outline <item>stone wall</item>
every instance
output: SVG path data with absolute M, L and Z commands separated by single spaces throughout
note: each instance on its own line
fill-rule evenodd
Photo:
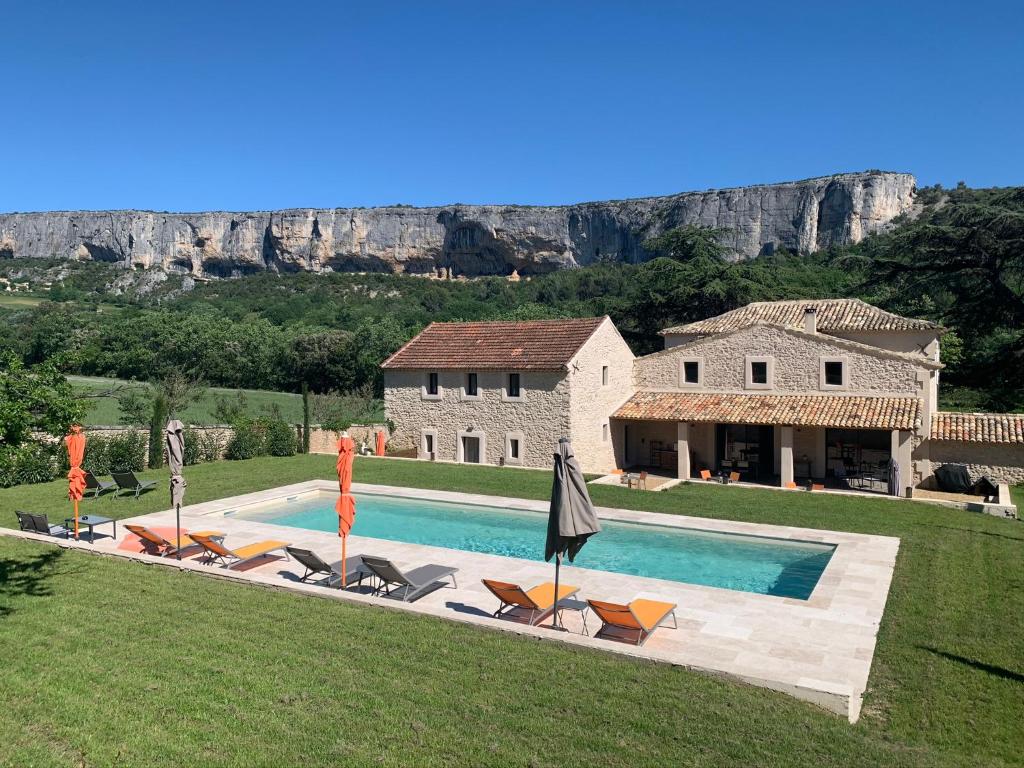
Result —
M 310 435 L 310 454 L 337 454 L 337 441 L 342 436 L 340 432 L 326 430 L 315 426 L 311 426 Z M 387 432 L 386 426 L 381 424 L 371 425 L 353 425 L 347 430 L 349 435 L 354 441 L 358 450 L 364 440 L 371 450 L 375 450 L 376 432 L 381 431 Z M 392 449 L 390 437 L 387 448 Z
M 959 441 L 941 441 L 930 439 L 921 443 L 915 450 L 914 455 L 915 463 L 922 468 L 921 486 L 930 487 L 934 484 L 933 473 L 935 468 L 946 463 L 965 464 L 973 482 L 982 476 L 987 476 L 997 481 L 1012 484 L 1024 484 L 1024 445 L 1014 444 L 963 442 Z
M 617 455 L 609 416 L 631 396 L 633 354 L 611 321 L 606 318 L 570 364 L 570 432 L 567 436 L 571 438 L 576 456 L 583 470 L 587 472 L 607 472 L 621 465 L 623 457 Z M 604 385 L 602 369 L 607 365 L 608 383 Z
M 388 447 L 397 450 L 421 448 L 424 430 L 434 433 L 435 459 L 447 461 L 458 461 L 460 437 L 463 433 L 482 438 L 482 463 L 496 464 L 506 457 L 506 440 L 510 434 L 520 433 L 520 465 L 534 467 L 549 467 L 556 440 L 561 436 L 570 434 L 569 402 L 571 393 L 566 372 L 520 371 L 521 398 L 513 402 L 503 395 L 508 380 L 506 372 L 478 372 L 479 398 L 469 399 L 464 398 L 465 371 L 439 371 L 439 399 L 431 399 L 424 393 L 428 372 L 385 370 L 385 412 L 396 428 Z
M 826 390 L 838 394 L 925 396 L 918 373 L 929 370 L 911 360 L 858 350 L 851 344 L 843 344 L 823 334 L 812 335 L 771 326 L 753 326 L 733 333 L 708 337 L 683 346 L 677 346 L 637 359 L 635 367 L 635 385 L 637 389 L 741 392 L 745 390 L 745 355 L 770 356 L 774 359 L 773 389 L 752 391 L 783 393 L 820 393 L 820 361 L 821 357 L 846 359 L 848 384 L 844 390 Z M 703 363 L 703 383 L 699 387 L 680 386 L 680 360 L 698 357 Z

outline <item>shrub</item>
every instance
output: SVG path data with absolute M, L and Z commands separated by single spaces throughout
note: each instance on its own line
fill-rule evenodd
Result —
M 270 419 L 265 421 L 266 452 L 273 456 L 290 456 L 295 455 L 297 446 L 297 436 L 293 427 L 281 419 Z
M 185 428 L 183 435 L 184 440 L 183 457 L 183 463 L 186 465 L 194 465 L 201 461 L 201 454 L 200 437 L 198 432 L 191 428 Z
M 215 461 L 224 458 L 225 447 L 227 441 L 225 432 L 221 430 L 208 430 L 197 431 L 197 435 L 199 448 L 199 461 L 206 462 Z
M 108 437 L 87 435 L 83 467 L 94 474 L 101 475 L 109 474 L 113 471 L 140 471 L 145 468 L 146 458 L 146 437 L 141 431 L 132 430 Z M 61 451 L 64 455 L 63 464 L 67 465 L 66 452 Z
M 148 457 L 148 466 L 152 469 L 161 468 L 164 464 L 164 448 L 165 426 L 167 422 L 168 408 L 167 396 L 162 392 L 158 391 L 153 398 L 152 411 L 149 432 Z
M 244 420 L 237 422 L 234 426 L 234 434 L 228 442 L 225 451 L 225 458 L 233 460 L 241 460 L 253 458 L 259 456 L 266 455 L 267 451 L 266 428 L 259 420 Z
M 26 442 L 18 446 L 6 446 L 0 449 L 0 487 L 10 487 L 15 485 L 46 482 L 56 479 L 61 476 L 61 469 L 58 457 L 58 444 L 50 445 L 33 442 Z

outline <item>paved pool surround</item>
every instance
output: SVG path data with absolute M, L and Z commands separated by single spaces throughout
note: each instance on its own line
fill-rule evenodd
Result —
M 130 552 L 118 548 L 126 522 L 174 528 L 173 509 L 118 522 L 119 539 L 98 538 L 95 545 L 4 530 L 11 535 L 43 539 L 61 546 L 137 560 L 326 598 L 394 608 L 676 665 L 783 692 L 857 721 L 900 543 L 896 538 L 604 508 L 597 508 L 600 519 L 826 543 L 837 547 L 809 600 L 800 600 L 564 566 L 561 581 L 581 587 L 578 597 L 624 602 L 643 596 L 677 603 L 678 629 L 663 627 L 643 647 L 587 636 L 578 612 L 564 612 L 568 633 L 491 617 L 498 604 L 481 583 L 482 577 L 513 581 L 527 588 L 553 578 L 553 565 L 509 557 L 360 537 L 358 518 L 348 541 L 348 554 L 377 554 L 391 559 L 405 569 L 431 562 L 458 567 L 458 589 L 440 588 L 410 605 L 388 598 L 297 583 L 303 569 L 295 562 L 279 558 L 240 572 L 197 563 L 195 558 L 179 561 Z M 226 544 L 234 548 L 269 537 L 316 551 L 329 562 L 340 558 L 340 542 L 337 535 L 243 519 L 245 512 L 284 498 L 337 491 L 336 482 L 317 480 L 185 507 L 180 511 L 184 529 L 219 529 L 227 534 Z M 547 513 L 548 502 L 355 483 L 353 491 Z M 591 613 L 586 619 L 592 634 L 600 624 Z

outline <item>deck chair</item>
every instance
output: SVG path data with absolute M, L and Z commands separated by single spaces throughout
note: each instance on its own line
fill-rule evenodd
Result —
M 532 626 L 554 611 L 558 603 L 573 596 L 579 591 L 579 587 L 563 584 L 559 585 L 557 600 L 555 594 L 555 584 L 551 582 L 542 583 L 526 591 L 516 584 L 484 579 L 482 583 L 500 602 L 499 608 L 493 613 L 494 617 L 499 618 L 513 610 L 520 609 L 529 611 L 528 624 Z
M 116 487 L 117 483 L 113 481 L 106 481 L 98 479 L 94 474 L 87 470 L 84 472 L 86 488 L 86 492 L 92 491 L 92 498 L 98 497 L 102 493 Z
M 299 582 L 309 583 L 317 576 L 323 577 L 311 583 L 324 584 L 333 587 L 340 587 L 342 575 L 341 561 L 328 563 L 311 550 L 290 546 L 285 548 L 288 555 L 302 565 L 305 569 L 305 573 L 300 577 Z M 350 584 L 355 583 L 360 587 L 364 578 L 374 574 L 364 565 L 360 556 L 352 556 L 345 561 L 345 573 L 346 581 Z
M 220 563 L 224 567 L 230 569 L 243 565 L 277 550 L 285 551 L 285 556 L 288 557 L 286 549 L 291 543 L 275 540 L 266 540 L 243 546 L 233 550 L 227 547 L 220 541 L 209 536 L 198 533 L 194 533 L 189 536 L 194 542 L 202 546 L 212 561 Z
M 46 514 L 35 514 L 22 511 L 16 511 L 21 530 L 46 535 L 68 537 L 71 531 L 62 525 L 51 525 L 48 521 Z
M 365 565 L 380 581 L 376 591 L 388 596 L 394 591 L 401 590 L 403 602 L 411 602 L 429 592 L 439 584 L 445 586 L 444 579 L 451 578 L 452 588 L 458 588 L 455 576 L 457 568 L 433 564 L 425 565 L 404 573 L 390 561 L 384 558 L 363 555 L 361 559 Z
M 712 479 L 712 475 L 711 470 L 703 469 L 698 472 L 702 480 L 709 481 Z
M 163 557 L 175 555 L 178 551 L 176 541 L 170 541 L 159 534 L 144 526 L 132 524 L 125 524 L 125 528 L 139 538 L 147 554 L 150 554 Z M 212 538 L 225 536 L 221 531 L 203 531 L 190 534 L 183 532 L 180 538 L 182 551 L 186 548 L 199 545 L 190 536 L 195 535 L 207 536 Z
M 134 492 L 134 497 L 137 499 L 141 493 L 156 486 L 157 481 L 140 481 L 132 471 L 124 472 L 112 472 L 111 475 L 118 488 L 116 495 L 123 495 L 129 492 Z
M 733 471 L 729 473 L 729 480 L 731 483 L 735 483 L 739 482 L 741 478 L 741 474 L 739 472 Z
M 626 605 L 593 600 L 587 600 L 588 604 L 602 622 L 602 626 L 594 636 L 616 639 L 614 629 L 628 634 L 636 633 L 636 645 L 642 645 L 670 615 L 673 620 L 673 628 L 677 628 L 675 613 L 677 604 L 645 599 L 635 599 Z

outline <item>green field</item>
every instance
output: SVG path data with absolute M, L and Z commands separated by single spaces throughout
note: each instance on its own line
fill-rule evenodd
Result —
M 27 307 L 35 307 L 42 303 L 45 299 L 33 296 L 14 293 L 0 292 L 0 308 L 11 308 L 15 309 Z
M 330 602 L 71 552 L 40 544 L 0 539 L 0 651 L 4 672 L 0 689 L 0 764 L 15 766 L 485 765 L 568 766 L 1019 766 L 1024 745 L 1024 574 L 1024 528 L 1022 524 L 920 503 L 687 484 L 658 494 L 600 485 L 592 488 L 597 504 L 663 512 L 899 536 L 902 542 L 861 719 L 856 725 L 789 697 L 674 668 L 399 612 Z M 358 458 L 355 480 L 537 498 L 550 493 L 549 473 Z M 300 456 L 189 466 L 189 503 L 333 474 L 333 456 Z M 13 525 L 15 507 L 45 512 L 58 519 L 68 510 L 62 482 L 0 490 L 0 524 Z M 107 498 L 84 503 L 86 511 L 127 516 L 166 507 L 163 489 L 136 500 Z
M 121 411 L 116 396 L 101 397 L 96 395 L 120 388 L 147 386 L 143 383 L 97 377 L 67 376 L 77 393 L 87 396 L 90 407 L 85 420 L 87 425 L 119 425 Z M 302 400 L 299 394 L 258 390 L 241 390 L 245 395 L 249 408 L 254 415 L 262 413 L 276 405 L 287 422 L 295 424 L 302 422 Z M 234 398 L 238 390 L 211 387 L 206 389 L 202 397 L 177 416 L 186 423 L 196 425 L 218 424 L 214 411 L 217 396 Z

